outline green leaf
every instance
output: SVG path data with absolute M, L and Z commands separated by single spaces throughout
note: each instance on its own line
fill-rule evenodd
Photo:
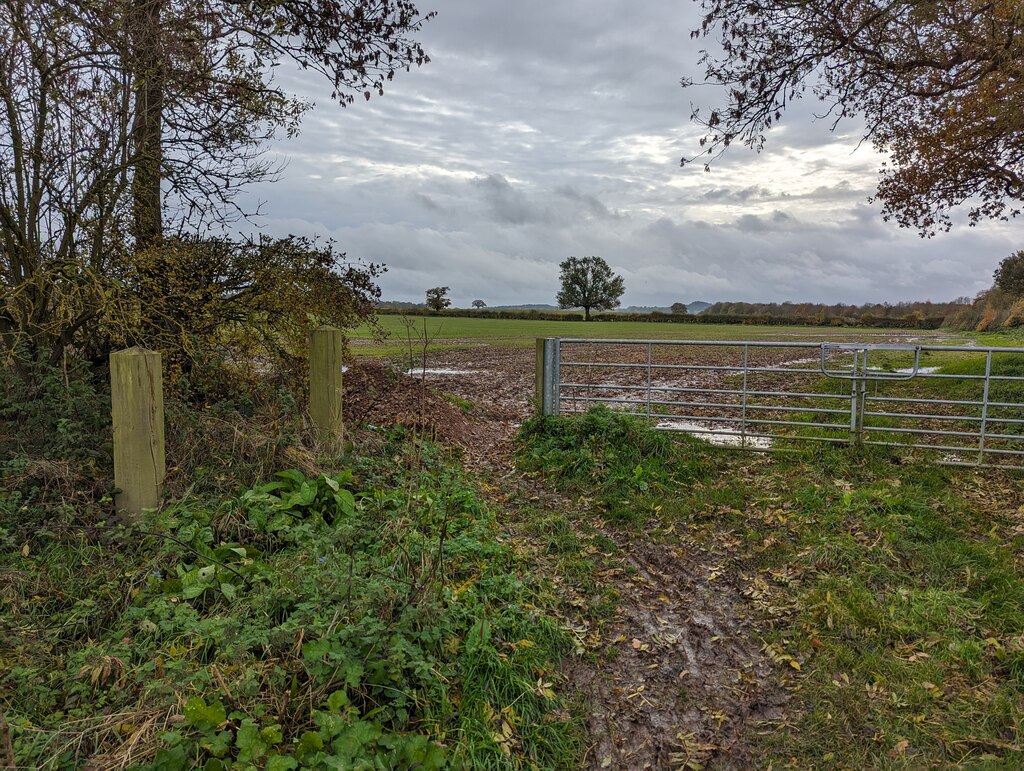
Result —
M 475 649 L 487 644 L 490 639 L 490 623 L 485 619 L 480 619 L 471 627 L 467 634 L 466 641 L 467 649 Z
M 296 760 L 289 756 L 279 755 L 275 755 L 268 758 L 266 767 L 267 771 L 289 771 L 298 768 L 298 764 Z
M 354 758 L 360 755 L 367 746 L 375 743 L 380 737 L 382 732 L 379 725 L 364 721 L 358 721 L 349 726 L 331 743 L 336 752 L 342 753 Z
M 331 649 L 331 643 L 325 639 L 318 639 L 305 643 L 302 648 L 302 654 L 304 658 L 321 660 Z
M 214 556 L 222 562 L 227 562 L 234 561 L 240 558 L 244 559 L 247 555 L 247 551 L 244 547 L 236 546 L 221 546 L 214 551 Z
M 188 766 L 185 751 L 181 745 L 168 748 L 162 748 L 157 750 L 152 767 L 157 771 L 184 771 Z
M 301 485 L 298 492 L 298 505 L 305 506 L 309 506 L 315 501 L 318 491 L 317 485 L 309 481 L 304 481 Z
M 260 736 L 262 740 L 271 746 L 278 744 L 283 740 L 283 732 L 281 726 L 277 724 L 272 724 L 262 728 L 260 731 Z
M 345 691 L 340 690 L 332 693 L 327 700 L 328 708 L 331 712 L 336 713 L 343 707 L 348 705 L 350 702 L 348 695 Z
M 227 755 L 233 741 L 234 737 L 232 732 L 226 730 L 218 733 L 211 739 L 204 739 L 199 742 L 201 747 L 216 758 L 223 758 Z
M 342 670 L 344 674 L 346 685 L 351 688 L 355 688 L 360 685 L 364 671 L 362 663 L 356 660 L 349 660 L 344 666 Z
M 320 751 L 324 748 L 323 738 L 317 732 L 308 731 L 303 733 L 298 744 L 297 753 L 300 757 Z
M 236 745 L 239 749 L 238 761 L 248 761 L 263 756 L 268 748 L 266 743 L 262 739 L 259 731 L 252 720 L 247 718 L 243 721 L 236 734 Z
M 290 469 L 275 473 L 275 476 L 279 477 L 291 483 L 288 487 L 294 489 L 303 483 L 307 477 L 299 471 L 294 469 Z
M 221 583 L 220 589 L 224 596 L 230 601 L 235 601 L 237 594 L 237 587 L 230 583 Z
M 355 499 L 352 493 L 347 490 L 340 490 L 334 496 L 338 509 L 343 513 L 347 515 L 351 515 L 355 514 Z
M 227 720 L 224 706 L 218 700 L 209 705 L 200 697 L 194 697 L 188 700 L 184 709 L 184 715 L 187 723 L 192 726 L 201 730 L 206 730 L 218 727 Z

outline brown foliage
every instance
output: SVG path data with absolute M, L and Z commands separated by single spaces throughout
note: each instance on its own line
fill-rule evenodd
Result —
M 810 93 L 824 103 L 824 115 L 835 121 L 859 114 L 865 121 L 865 136 L 890 157 L 877 190 L 885 216 L 929 235 L 950 227 L 950 210 L 966 203 L 971 222 L 1019 214 L 1024 196 L 1024 7 L 1016 0 L 966 0 L 940 3 L 921 0 L 898 0 L 881 4 L 868 0 L 792 2 L 788 0 L 702 0 L 705 17 L 694 37 L 717 36 L 723 53 L 703 52 L 707 82 L 727 87 L 728 103 L 705 114 L 696 109 L 692 117 L 707 130 L 701 145 L 714 157 L 736 140 L 759 150 L 771 125 L 778 123 L 791 102 Z
M 135 312 L 109 331 L 114 346 L 140 344 L 165 353 L 165 374 L 172 386 L 183 377 L 193 385 L 216 386 L 216 377 L 230 377 L 231 372 L 265 376 L 268 372 L 294 380 L 304 372 L 309 331 L 322 323 L 348 329 L 368 317 L 380 295 L 374 280 L 383 270 L 381 266 L 349 262 L 330 247 L 301 238 L 273 239 L 263 237 L 254 241 L 205 240 L 163 241 L 136 256 L 128 275 Z M 223 398 L 225 381 L 208 396 Z

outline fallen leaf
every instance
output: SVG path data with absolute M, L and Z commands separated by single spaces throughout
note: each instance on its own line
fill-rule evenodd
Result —
M 909 746 L 910 742 L 905 739 L 898 742 L 889 753 L 890 757 L 897 757 L 904 754 Z

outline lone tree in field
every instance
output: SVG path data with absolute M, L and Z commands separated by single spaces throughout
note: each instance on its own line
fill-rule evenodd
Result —
M 1021 250 L 1003 259 L 994 274 L 994 284 L 996 288 L 1014 296 L 1024 296 L 1024 250 Z
M 439 311 L 443 310 L 451 305 L 451 300 L 447 297 L 450 287 L 437 287 L 426 290 L 426 304 L 428 308 L 435 311 Z
M 472 308 L 479 310 L 486 307 L 486 303 L 482 300 L 478 299 L 472 302 Z
M 688 308 L 686 304 L 681 302 L 677 302 L 672 304 L 670 308 L 672 315 L 688 315 Z
M 560 308 L 583 307 L 585 314 L 585 320 L 589 321 L 591 309 L 599 311 L 611 309 L 620 306 L 620 298 L 624 291 L 623 277 L 613 274 L 610 267 L 605 260 L 597 256 L 581 257 L 569 257 L 560 264 L 561 274 L 561 289 L 558 293 L 557 300 Z
M 950 210 L 965 204 L 972 224 L 985 219 L 1002 219 L 1020 214 L 1024 197 L 1024 21 L 1020 3 L 1012 0 L 960 0 L 953 2 L 846 0 L 702 0 L 702 26 L 690 36 L 718 38 L 701 56 L 706 83 L 722 87 L 728 101 L 708 111 L 694 110 L 691 118 L 705 129 L 700 156 L 682 159 L 684 164 L 703 156 L 705 167 L 736 141 L 760 151 L 767 131 L 795 100 L 810 94 L 822 102 L 819 112 L 836 123 L 858 114 L 864 121 L 864 137 L 889 158 L 882 169 L 876 198 L 883 204 L 883 216 L 928 236 L 951 227 Z

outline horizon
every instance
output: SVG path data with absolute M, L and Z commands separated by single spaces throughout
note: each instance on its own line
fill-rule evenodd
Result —
M 974 301 L 968 295 L 961 295 L 947 300 L 935 300 L 931 299 L 888 301 L 869 301 L 861 303 L 848 303 L 840 301 L 831 302 L 798 300 L 705 300 L 701 299 L 688 301 L 676 300 L 667 303 L 653 304 L 622 303 L 617 307 L 606 312 L 622 311 L 629 308 L 669 308 L 675 302 L 682 302 L 688 306 L 698 303 L 704 303 L 709 306 L 721 303 L 742 303 L 754 305 L 768 304 L 785 305 L 823 305 L 827 306 L 848 305 L 861 308 L 866 305 L 886 305 L 895 307 L 904 304 L 953 304 L 965 297 L 969 304 Z M 544 306 L 559 310 L 557 303 L 537 302 L 518 302 L 516 303 L 487 303 L 485 309 L 506 308 L 521 308 L 533 306 Z M 426 307 L 425 300 L 405 300 L 394 298 L 382 298 L 376 305 L 385 306 L 390 303 L 400 303 Z M 477 299 L 486 300 L 482 297 L 469 300 L 463 305 L 452 299 L 451 309 L 470 310 L 471 303 Z M 573 308 L 564 308 L 565 311 Z

